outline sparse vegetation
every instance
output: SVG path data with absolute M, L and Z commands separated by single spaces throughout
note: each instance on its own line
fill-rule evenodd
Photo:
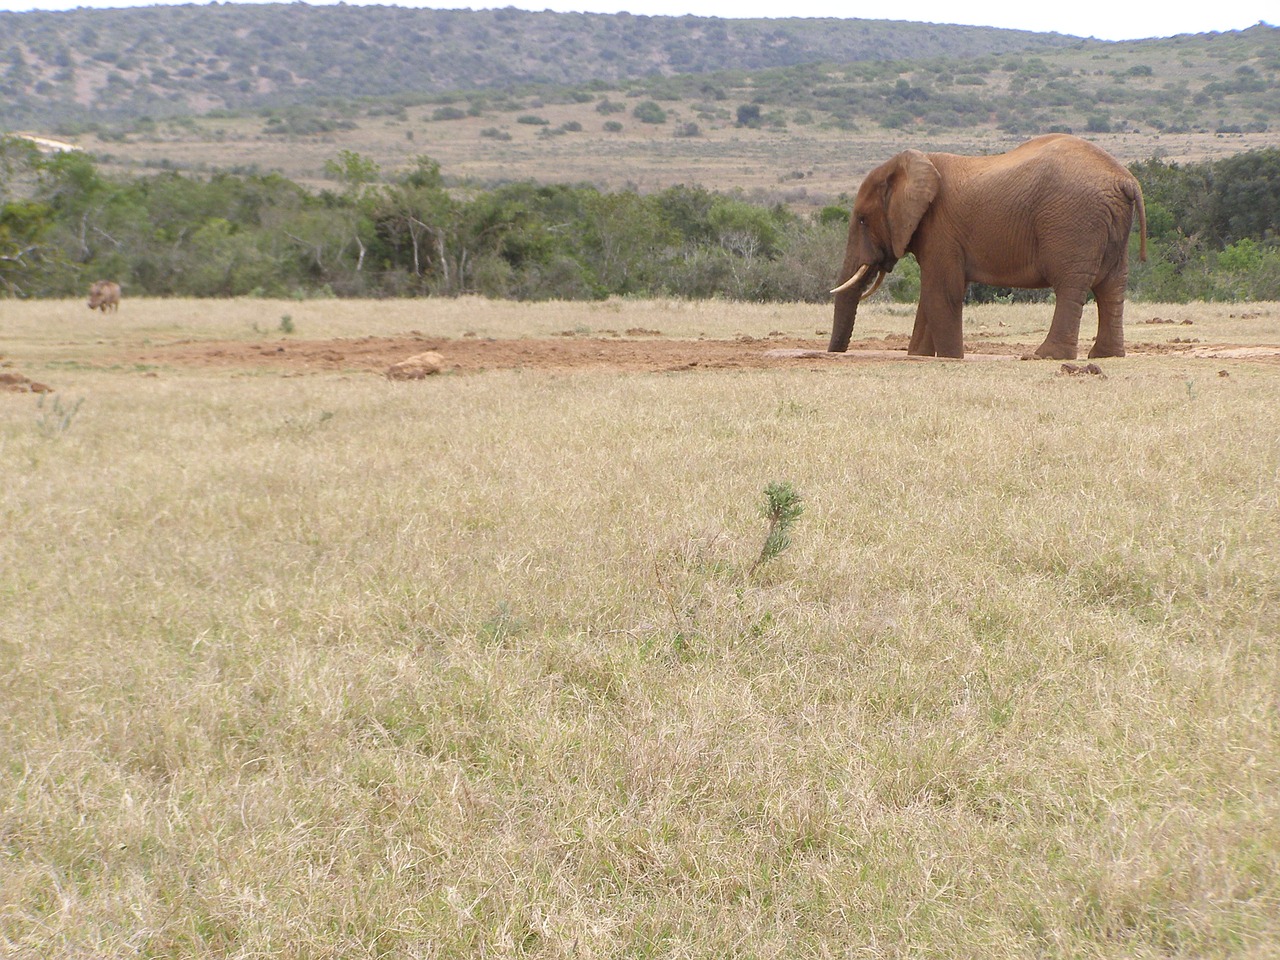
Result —
M 36 401 L 37 413 L 36 425 L 39 434 L 48 439 L 56 438 L 67 432 L 70 428 L 84 402 L 84 397 L 78 397 L 74 402 L 64 403 L 63 399 L 56 394 L 39 394 Z

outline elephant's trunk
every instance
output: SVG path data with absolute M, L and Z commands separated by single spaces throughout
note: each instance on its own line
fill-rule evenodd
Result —
M 869 265 L 863 265 L 858 271 L 832 292 L 836 294 L 835 301 L 833 327 L 828 352 L 846 352 L 856 320 L 857 309 L 861 300 L 874 293 L 883 281 L 885 274 L 885 270 L 877 270 L 874 275 L 874 285 L 868 290 L 867 285 L 871 278 L 868 274 Z

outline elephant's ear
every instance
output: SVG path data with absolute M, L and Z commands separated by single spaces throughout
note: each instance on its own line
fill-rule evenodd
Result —
M 941 178 L 937 169 L 924 153 L 910 148 L 898 156 L 898 167 L 891 180 L 888 201 L 888 212 L 894 256 L 899 259 L 905 255 L 906 249 L 920 221 L 937 194 L 941 183 Z

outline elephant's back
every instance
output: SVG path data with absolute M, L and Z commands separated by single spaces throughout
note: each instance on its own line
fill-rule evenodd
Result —
M 1136 178 L 1110 154 L 1090 142 L 1068 134 L 1048 134 L 1029 141 L 1003 154 L 981 157 L 941 155 L 934 162 L 949 168 L 951 183 L 962 184 L 990 200 L 1000 197 L 1013 204 L 1024 204 L 1037 198 L 1051 195 L 1085 202 L 1101 196 L 1130 195 L 1138 188 Z M 949 176 L 943 172 L 944 184 Z

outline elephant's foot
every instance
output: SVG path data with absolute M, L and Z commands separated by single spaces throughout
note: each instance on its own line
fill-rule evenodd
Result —
M 1023 355 L 1023 359 L 1044 359 L 1073 360 L 1077 359 L 1078 349 L 1077 344 L 1055 343 L 1047 340 L 1031 353 Z
M 1126 355 L 1123 344 L 1108 344 L 1095 342 L 1090 350 L 1088 355 L 1090 359 L 1103 358 L 1123 357 Z

